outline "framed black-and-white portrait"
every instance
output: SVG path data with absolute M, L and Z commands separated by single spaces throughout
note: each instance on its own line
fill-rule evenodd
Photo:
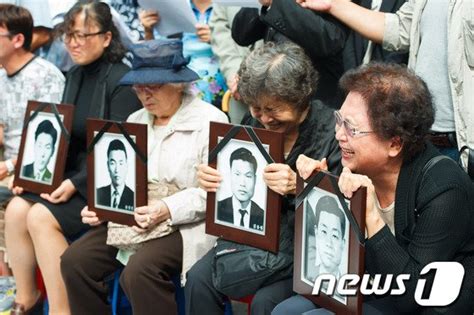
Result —
M 314 187 L 307 196 L 303 205 L 302 246 L 304 250 L 302 254 L 302 270 L 301 279 L 313 287 L 316 278 L 321 274 L 332 274 L 337 281 L 343 275 L 348 273 L 349 246 L 349 221 L 337 196 L 318 187 Z M 342 303 L 347 305 L 347 298 L 336 293 L 330 297 L 332 297 Z M 327 283 L 323 283 L 321 291 L 327 294 Z M 350 209 L 350 201 L 345 198 L 344 202 Z
M 349 296 L 339 293 L 338 284 L 341 277 L 347 274 L 355 274 L 362 275 L 364 271 L 364 252 L 363 248 L 365 225 L 366 188 L 359 189 L 350 200 L 344 197 L 337 186 L 338 177 L 326 172 L 317 172 L 305 182 L 300 176 L 297 180 L 297 192 L 295 230 L 294 291 L 305 296 L 317 304 L 335 313 L 357 314 L 361 308 L 362 299 L 359 292 L 354 296 Z M 315 285 L 318 290 L 318 294 L 312 295 Z
M 226 146 L 222 148 L 217 157 L 217 168 L 223 179 L 219 189 L 216 194 L 215 217 L 215 222 L 261 235 L 265 235 L 265 225 L 266 217 L 264 209 L 267 209 L 267 187 L 263 179 L 263 168 L 268 164 L 264 157 L 253 142 L 235 139 L 231 139 Z M 262 145 L 267 153 L 269 149 L 269 145 Z
M 24 126 L 22 134 L 19 155 L 15 175 L 14 185 L 23 187 L 25 190 L 37 193 L 50 193 L 56 189 L 62 181 L 65 164 L 65 159 L 58 159 L 58 156 L 65 156 L 67 151 L 68 146 L 73 114 L 73 109 L 72 105 L 43 103 L 29 101 L 25 115 Z
M 210 152 L 209 165 L 217 169 L 222 179 L 220 186 L 216 193 L 208 193 L 207 205 L 206 228 L 207 233 L 220 236 L 227 239 L 277 252 L 280 205 L 280 197 L 267 187 L 263 179 L 263 169 L 270 163 L 282 161 L 282 134 L 256 128 L 211 122 L 210 141 Z
M 143 154 L 146 149 L 146 125 L 114 122 L 89 119 L 88 124 L 88 169 L 89 177 L 88 186 L 89 208 L 97 211 L 99 218 L 129 225 L 134 225 L 133 213 L 136 207 L 145 205 L 147 192 L 146 159 Z

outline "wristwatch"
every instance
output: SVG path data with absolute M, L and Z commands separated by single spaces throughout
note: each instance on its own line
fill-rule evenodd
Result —
M 15 167 L 11 159 L 7 159 L 9 160 L 5 160 L 5 164 L 7 169 L 7 174 L 9 175 L 13 174 L 13 173 L 15 169 Z

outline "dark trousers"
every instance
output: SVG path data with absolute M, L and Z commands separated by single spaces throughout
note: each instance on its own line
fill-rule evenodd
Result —
M 225 301 L 227 297 L 215 289 L 212 280 L 212 262 L 214 254 L 214 250 L 212 249 L 193 266 L 187 274 L 187 280 L 185 288 L 186 310 L 186 314 L 191 315 L 195 314 L 200 315 L 204 314 L 211 315 L 224 314 Z M 293 294 L 292 285 L 292 279 L 289 278 L 259 289 L 255 294 L 254 298 L 251 305 L 251 315 L 265 315 L 270 314 L 274 307 L 282 301 L 289 297 Z
M 147 314 L 151 311 L 155 314 L 177 314 L 177 309 L 175 298 L 175 287 L 172 281 L 172 277 L 177 275 L 181 272 L 182 260 L 182 235 L 177 231 L 167 236 L 146 242 L 129 260 L 120 277 L 120 284 L 129 300 L 135 315 Z M 107 229 L 106 224 L 92 229 L 68 248 L 61 258 L 61 272 L 66 285 L 68 297 L 72 314 L 111 314 L 111 308 L 107 301 L 108 293 L 108 284 L 103 280 L 123 265 L 115 258 L 118 251 L 115 247 L 106 245 Z

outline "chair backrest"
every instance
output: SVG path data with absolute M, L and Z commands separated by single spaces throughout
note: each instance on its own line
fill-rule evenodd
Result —
M 230 90 L 227 90 L 223 97 L 222 102 L 222 110 L 226 113 L 227 113 L 230 119 L 230 122 L 234 124 L 240 124 L 240 121 L 241 123 L 243 117 L 248 110 L 248 106 L 232 97 Z

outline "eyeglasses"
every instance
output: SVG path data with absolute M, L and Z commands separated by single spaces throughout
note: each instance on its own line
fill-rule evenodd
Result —
M 146 84 L 146 85 L 135 84 L 131 87 L 135 90 L 136 93 L 146 92 L 145 93 L 151 94 L 155 92 L 161 88 L 164 84 L 154 84 L 150 85 Z
M 0 37 L 10 37 L 13 35 L 10 33 L 0 33 Z
M 336 132 L 339 130 L 342 125 L 344 125 L 344 130 L 347 136 L 354 137 L 359 135 L 363 136 L 374 132 L 375 131 L 361 131 L 356 128 L 349 122 L 343 119 L 339 111 L 335 111 L 334 113 L 336 122 Z
M 86 33 L 76 32 L 66 33 L 62 35 L 61 40 L 66 43 L 68 43 L 73 39 L 77 44 L 81 45 L 85 44 L 86 41 L 88 37 L 93 36 L 104 34 L 107 32 L 101 31 L 100 32 L 90 33 Z

